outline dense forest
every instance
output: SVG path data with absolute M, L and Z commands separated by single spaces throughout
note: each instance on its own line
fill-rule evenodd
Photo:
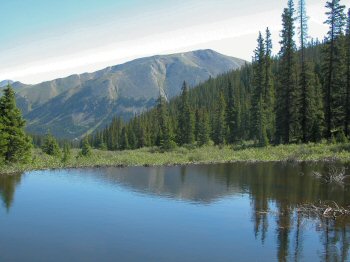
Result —
M 283 11 L 282 18 L 283 29 L 280 34 L 280 50 L 276 56 L 272 55 L 272 38 L 269 28 L 258 34 L 257 46 L 254 52 L 252 62 L 238 69 L 209 80 L 191 89 L 184 81 L 181 95 L 169 101 L 160 94 L 156 107 L 151 110 L 135 116 L 130 121 L 125 121 L 120 117 L 115 117 L 109 126 L 86 137 L 81 141 L 58 141 L 48 132 L 45 137 L 25 134 L 25 122 L 16 104 L 14 90 L 9 86 L 3 90 L 4 94 L 0 99 L 0 164 L 23 162 L 30 160 L 32 143 L 49 155 L 58 156 L 65 162 L 70 156 L 70 148 L 81 146 L 80 156 L 91 156 L 91 146 L 104 150 L 123 150 L 157 146 L 164 150 L 180 146 L 226 145 L 239 144 L 246 141 L 256 146 L 298 143 L 318 142 L 322 140 L 345 142 L 350 138 L 350 8 L 346 13 L 346 7 L 340 4 L 340 0 L 327 1 L 325 6 L 327 18 L 325 22 L 329 29 L 327 34 L 322 42 L 310 39 L 308 35 L 308 18 L 304 0 L 299 0 L 296 8 L 293 1 L 289 0 L 287 6 Z
M 252 140 L 256 146 L 265 146 L 269 144 L 280 144 L 318 142 L 323 139 L 345 141 L 349 138 L 350 132 L 350 8 L 346 14 L 346 7 L 340 4 L 340 0 L 326 1 L 326 12 L 329 31 L 323 41 L 311 40 L 308 35 L 308 18 L 304 0 L 299 0 L 296 8 L 293 1 L 289 0 L 287 6 L 283 11 L 282 22 L 283 28 L 280 35 L 280 50 L 276 56 L 272 56 L 272 43 L 269 29 L 259 33 L 252 63 L 246 65 L 242 68 L 217 77 L 191 89 L 184 82 L 181 96 L 168 101 L 160 94 L 156 108 L 133 118 L 125 123 L 120 117 L 116 117 L 108 127 L 88 137 L 89 143 L 99 149 L 118 150 L 133 149 L 152 146 L 159 146 L 165 150 L 178 146 L 195 144 L 201 146 L 212 142 L 216 145 L 231 144 Z

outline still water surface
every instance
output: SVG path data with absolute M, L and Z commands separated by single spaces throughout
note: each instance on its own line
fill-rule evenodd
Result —
M 320 200 L 333 200 L 343 206 L 350 205 L 350 189 L 349 185 L 326 184 L 311 175 L 312 171 L 328 172 L 327 164 L 269 164 L 228 164 L 179 167 L 131 168 L 114 168 L 28 172 L 24 174 L 11 176 L 0 176 L 0 261 L 202 261 L 349 261 L 350 225 L 346 219 L 331 220 L 302 216 L 295 210 L 298 204 L 316 202 Z

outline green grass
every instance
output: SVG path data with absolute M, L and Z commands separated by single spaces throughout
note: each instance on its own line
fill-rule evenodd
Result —
M 329 161 L 350 162 L 350 144 L 324 144 L 282 145 L 263 148 L 247 147 L 249 148 L 227 146 L 221 147 L 211 146 L 207 146 L 199 148 L 177 148 L 168 152 L 161 152 L 155 148 L 146 148 L 137 150 L 112 152 L 108 151 L 93 150 L 92 156 L 88 157 L 78 157 L 79 150 L 72 150 L 72 155 L 67 163 L 62 163 L 61 159 L 49 156 L 45 154 L 38 149 L 33 150 L 33 155 L 31 163 L 0 166 L 0 174 L 4 174 L 34 170 L 65 168 L 112 166 L 139 166 L 172 165 L 216 163 L 241 162 L 243 161 L 252 162 L 291 161 Z

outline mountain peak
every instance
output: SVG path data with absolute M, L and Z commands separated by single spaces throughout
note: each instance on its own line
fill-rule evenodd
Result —
M 118 115 L 127 119 L 153 106 L 160 93 L 164 94 L 168 99 L 180 94 L 183 81 L 186 81 L 191 88 L 212 77 L 241 67 L 246 61 L 221 54 L 209 49 L 181 53 L 155 56 L 137 59 L 123 64 L 110 67 L 91 73 L 86 73 L 79 75 L 72 75 L 68 77 L 45 82 L 35 85 L 27 86 L 23 85 L 17 89 L 17 101 L 23 112 L 28 124 L 28 132 L 44 134 L 49 128 L 58 137 L 76 138 L 102 127 L 109 123 L 114 116 Z
M 14 83 L 14 81 L 10 80 L 2 80 L 4 81 L 0 81 L 0 88 L 2 87 L 6 87 L 9 83 L 10 85 Z

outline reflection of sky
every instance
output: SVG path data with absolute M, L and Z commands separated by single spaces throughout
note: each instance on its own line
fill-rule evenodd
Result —
M 21 185 L 17 190 L 14 203 L 10 211 L 6 214 L 0 207 L 0 261 L 98 261 L 102 259 L 106 261 L 275 261 L 279 249 L 287 248 L 288 261 L 293 259 L 296 250 L 300 250 L 302 258 L 312 261 L 319 261 L 318 252 L 323 250 L 320 240 L 320 232 L 316 232 L 313 227 L 300 229 L 300 243 L 296 246 L 296 225 L 288 233 L 289 239 L 278 239 L 277 235 L 286 233 L 284 228 L 279 225 L 274 214 L 267 215 L 268 227 L 264 244 L 260 241 L 260 232 L 255 235 L 253 217 L 255 213 L 252 204 L 252 198 L 247 192 L 233 196 L 228 196 L 209 204 L 195 203 L 166 198 L 160 196 L 137 193 L 112 181 L 112 173 L 117 177 L 119 171 L 127 175 L 128 169 L 100 170 L 47 171 L 31 172 L 24 176 Z M 203 181 L 189 180 L 189 184 L 196 182 L 195 187 L 209 183 L 214 186 L 220 182 L 213 179 L 209 180 L 203 172 Z M 140 176 L 146 175 L 150 179 L 156 173 L 147 169 L 137 168 L 132 170 Z M 164 168 L 172 173 L 160 171 L 159 176 L 182 176 L 177 168 Z M 274 211 L 277 207 L 271 200 L 269 205 Z M 189 175 L 194 174 L 197 168 L 193 167 Z M 220 171 L 215 169 L 207 172 L 213 174 Z M 287 247 L 283 241 L 288 241 Z
M 250 60 L 258 32 L 268 26 L 272 29 L 276 50 L 278 49 L 278 33 L 280 29 L 281 13 L 286 1 L 228 0 L 192 0 L 168 1 L 153 0 L 149 1 L 135 0 L 122 1 L 110 0 L 30 0 L 26 1 L 16 0 L 0 0 L 2 13 L 0 20 L 2 27 L 0 38 L 0 80 L 9 78 L 27 83 L 33 83 L 68 75 L 72 73 L 81 73 L 87 71 L 92 71 L 138 57 L 150 55 L 210 48 L 226 54 Z M 327 29 L 322 25 L 324 9 L 319 0 L 309 0 L 310 36 L 321 38 Z

